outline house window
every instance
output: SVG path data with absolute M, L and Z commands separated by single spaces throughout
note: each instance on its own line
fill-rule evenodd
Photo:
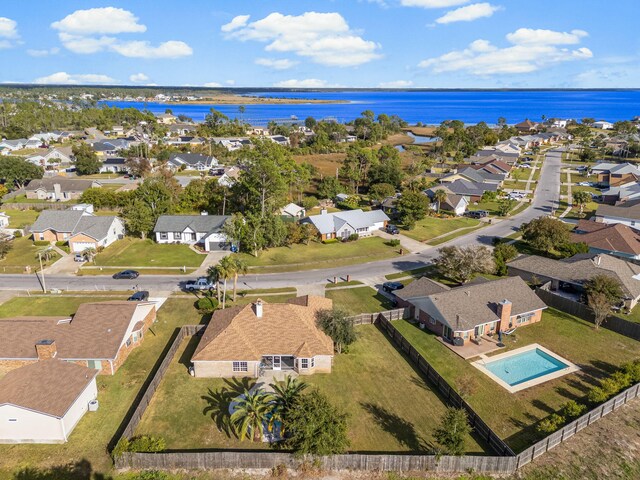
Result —
M 181 233 L 179 232 L 174 232 L 173 234 L 173 238 L 176 240 L 180 240 L 181 238 Z
M 15 418 L 11 418 L 7 420 L 10 422 L 15 422 L 19 421 Z
M 314 368 L 315 366 L 315 357 L 312 357 L 311 360 L 311 368 Z
M 307 358 L 304 358 L 300 359 L 300 368 L 303 369 L 308 369 L 308 363 L 309 363 Z
M 102 365 L 100 360 L 88 360 L 87 363 L 87 367 L 92 369 L 101 370 Z
M 429 323 L 433 325 L 435 325 L 436 324 L 436 320 L 434 318 L 430 317 L 429 318 Z
M 137 333 L 133 333 L 132 336 L 133 342 L 137 342 L 138 338 Z
M 248 370 L 248 363 L 245 361 L 235 361 L 233 362 L 233 366 L 232 368 L 233 372 L 247 372 Z
M 166 232 L 161 232 L 159 236 L 160 239 L 163 240 L 167 240 L 168 238 L 168 233 Z
M 44 233 L 40 233 L 39 235 L 39 239 L 42 240 L 44 240 Z
M 127 347 L 131 345 L 132 341 L 131 337 L 129 337 L 126 342 L 126 345 Z
M 526 313 L 528 314 L 518 315 L 516 318 L 516 324 L 520 324 L 527 323 L 533 318 L 533 313 Z

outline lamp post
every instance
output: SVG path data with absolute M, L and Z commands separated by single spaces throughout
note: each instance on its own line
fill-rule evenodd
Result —
M 43 265 L 42 261 L 41 252 L 38 252 L 38 254 L 40 265 L 40 269 L 42 282 L 43 292 L 46 293 L 46 285 L 45 281 Z

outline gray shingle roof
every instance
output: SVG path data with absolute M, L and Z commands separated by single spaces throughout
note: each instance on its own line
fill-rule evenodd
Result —
M 221 231 L 223 225 L 230 216 L 222 215 L 161 215 L 158 219 L 154 228 L 153 232 L 182 232 L 188 227 L 198 233 L 212 233 Z
M 91 188 L 94 183 L 99 183 L 92 180 L 72 179 L 61 177 L 50 177 L 52 178 L 35 179 L 30 181 L 24 190 L 33 191 L 43 188 L 47 191 L 53 191 L 54 185 L 59 184 L 62 191 L 83 191 L 89 188 Z
M 58 232 L 73 232 L 80 219 L 83 215 L 83 212 L 78 210 L 66 210 L 62 211 L 54 210 L 43 210 L 31 228 L 31 232 L 43 232 L 47 230 L 54 230 Z
M 464 331 L 473 329 L 475 326 L 494 321 L 499 320 L 497 309 L 498 303 L 504 300 L 512 302 L 512 316 L 535 311 L 547 307 L 520 277 L 508 277 L 502 279 L 453 289 L 421 298 L 411 300 L 412 304 L 433 318 L 447 325 L 455 331 Z
M 396 297 L 405 300 L 416 298 L 425 297 L 430 295 L 444 292 L 451 289 L 449 287 L 433 280 L 427 277 L 421 277 L 408 285 L 404 288 L 394 292 Z
M 447 184 L 447 188 L 454 194 L 466 196 L 481 196 L 486 191 L 497 191 L 498 186 L 497 184 L 481 183 L 459 179 Z
M 177 166 L 184 164 L 191 165 L 191 166 L 199 164 L 199 163 L 208 166 L 216 165 L 219 163 L 215 157 L 198 154 L 181 153 L 179 154 L 172 154 L 169 159 L 169 162 Z
M 77 234 L 82 233 L 95 239 L 99 240 L 107 236 L 109 229 L 117 217 L 113 216 L 92 216 L 86 215 L 81 217 L 72 234 Z
M 374 210 L 365 212 L 360 209 L 317 215 L 306 217 L 305 221 L 311 222 L 318 230 L 322 234 L 332 233 L 340 229 L 347 222 L 353 229 L 363 228 L 368 228 L 379 222 L 389 221 L 389 217 L 381 210 Z

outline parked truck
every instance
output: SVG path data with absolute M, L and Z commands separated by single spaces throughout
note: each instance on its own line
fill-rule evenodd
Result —
M 216 288 L 214 283 L 210 281 L 207 277 L 199 277 L 198 279 L 192 280 L 187 281 L 184 286 L 185 290 L 193 292 L 199 290 L 212 290 Z

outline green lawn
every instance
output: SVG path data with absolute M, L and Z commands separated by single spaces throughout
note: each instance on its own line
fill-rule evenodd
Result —
M 80 304 L 91 302 L 95 302 L 113 300 L 126 300 L 129 295 L 107 295 L 101 296 L 101 292 L 96 292 L 94 296 L 67 296 L 57 295 L 22 297 L 15 297 L 0 305 L 0 318 L 20 316 L 64 316 L 74 314 Z
M 29 225 L 33 224 L 39 215 L 40 212 L 33 210 L 28 209 L 24 210 L 13 209 L 5 210 L 5 212 L 9 217 L 9 228 L 22 228 Z
M 411 230 L 401 230 L 402 234 L 415 240 L 425 242 L 439 236 L 444 235 L 461 228 L 468 228 L 477 226 L 481 223 L 478 220 L 465 217 L 437 218 L 435 217 L 426 217 L 416 223 L 416 226 Z
M 0 273 L 25 273 L 25 266 L 30 266 L 32 272 L 39 271 L 40 267 L 37 252 L 47 247 L 35 246 L 33 242 L 27 237 L 16 238 L 12 241 L 13 247 L 9 252 L 4 259 L 0 260 Z M 44 267 L 52 264 L 60 258 L 59 254 L 54 252 L 52 258 L 48 261 L 43 261 Z
M 184 324 L 192 324 L 201 322 L 201 317 L 192 307 L 192 299 L 168 299 L 158 313 L 158 320 L 145 337 L 143 344 L 133 351 L 125 363 L 114 376 L 98 375 L 98 397 L 100 405 L 99 411 L 89 413 L 82 419 L 73 432 L 68 443 L 61 445 L 0 445 L 0 478 L 12 478 L 11 473 L 19 468 L 61 465 L 82 460 L 89 462 L 95 473 L 95 478 L 104 478 L 98 474 L 109 474 L 112 469 L 112 463 L 107 451 L 107 446 L 112 439 L 136 396 L 178 327 Z M 14 311 L 14 315 L 25 314 L 25 311 Z
M 389 299 L 372 288 L 367 286 L 359 287 L 347 289 L 331 290 L 326 292 L 325 297 L 333 299 L 334 306 L 350 312 L 351 314 L 372 313 L 392 309 L 393 307 Z
M 442 244 L 452 240 L 462 235 L 466 235 L 487 225 L 487 223 L 481 222 L 474 227 L 459 231 L 450 233 L 450 234 L 439 237 L 427 242 L 427 244 L 434 246 Z
M 640 356 L 640 343 L 605 329 L 595 330 L 591 324 L 554 310 L 547 309 L 540 323 L 518 329 L 515 336 L 504 337 L 508 349 L 519 348 L 532 343 L 538 343 L 578 365 L 582 371 L 512 394 L 500 386 L 440 343 L 434 335 L 418 328 L 406 321 L 398 321 L 393 323 L 415 347 L 454 388 L 459 382 L 470 381 L 475 385 L 468 401 L 481 416 L 514 450 L 519 451 L 543 436 L 536 432 L 535 424 L 558 409 L 568 400 L 582 400 L 597 378 L 612 373 L 616 366 Z
M 304 377 L 305 381 L 327 394 L 333 403 L 349 413 L 349 435 L 351 442 L 350 451 L 377 452 L 387 451 L 420 452 L 429 451 L 433 440 L 431 435 L 445 409 L 440 399 L 374 325 L 358 326 L 359 338 L 346 354 L 335 356 L 332 374 L 320 374 Z M 265 444 L 239 440 L 218 427 L 218 422 L 228 415 L 228 402 L 253 383 L 252 379 L 217 379 L 195 378 L 188 375 L 187 366 L 198 340 L 192 339 L 184 342 L 147 411 L 136 433 L 160 435 L 165 438 L 169 449 L 268 449 Z M 470 437 L 467 442 L 469 452 L 482 454 L 483 448 Z M 204 414 L 206 406 L 213 406 L 213 413 Z
M 395 273 L 386 275 L 385 278 L 388 280 L 393 280 L 409 276 L 413 277 L 418 278 L 429 272 L 433 270 L 433 266 L 423 266 L 425 267 L 420 267 L 402 272 Z
M 171 244 L 159 244 L 150 239 L 145 240 L 128 237 L 116 242 L 95 257 L 95 265 L 99 266 L 140 267 L 194 267 L 199 267 L 206 256 L 194 252 L 187 245 Z
M 272 248 L 259 253 L 258 258 L 248 254 L 240 254 L 250 268 L 252 272 L 266 273 L 271 272 L 283 272 L 325 268 L 369 262 L 399 256 L 398 249 L 385 244 L 385 239 L 378 237 L 370 237 L 351 242 L 340 242 L 325 244 L 314 241 L 308 245 L 298 244 L 287 247 Z

